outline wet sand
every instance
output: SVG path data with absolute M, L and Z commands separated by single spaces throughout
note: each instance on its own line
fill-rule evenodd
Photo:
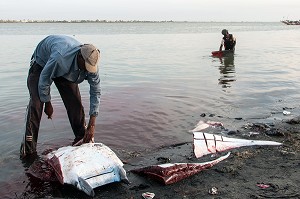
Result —
M 300 124 L 295 120 L 294 124 L 289 124 L 282 121 L 277 121 L 272 128 L 274 133 L 272 135 L 262 128 L 258 129 L 259 134 L 249 138 L 250 139 L 270 140 L 283 143 L 283 146 L 262 146 L 244 147 L 233 149 L 229 158 L 210 168 L 176 183 L 169 185 L 164 185 L 154 179 L 132 173 L 130 170 L 156 164 L 160 164 L 164 161 L 168 161 L 172 163 L 179 162 L 203 162 L 214 159 L 226 153 L 217 154 L 214 158 L 209 155 L 196 159 L 193 153 L 193 147 L 192 143 L 183 143 L 171 146 L 163 147 L 154 151 L 149 151 L 142 154 L 121 154 L 126 162 L 125 166 L 129 180 L 132 184 L 115 183 L 95 189 L 96 198 L 143 198 L 141 193 L 148 192 L 156 193 L 154 198 L 250 198 L 300 198 L 300 128 Z M 237 136 L 254 129 L 241 129 L 234 135 Z M 211 190 L 216 190 L 214 195 Z
M 299 117 L 287 121 L 273 121 L 271 127 L 269 124 L 257 123 L 250 125 L 245 121 L 243 128 L 238 129 L 234 132 L 230 131 L 230 137 L 257 140 L 267 140 L 280 142 L 284 144 L 280 146 L 260 146 L 242 147 L 230 150 L 231 154 L 228 158 L 220 162 L 216 165 L 175 183 L 169 185 L 165 185 L 151 177 L 135 174 L 131 170 L 148 166 L 160 164 L 168 162 L 173 163 L 192 163 L 209 161 L 217 158 L 229 151 L 222 152 L 214 155 L 207 155 L 197 159 L 193 153 L 193 142 L 183 143 L 174 143 L 174 145 L 162 147 L 154 150 L 141 152 L 115 151 L 118 156 L 125 163 L 124 167 L 127 173 L 130 184 L 126 184 L 121 182 L 113 183 L 99 187 L 95 189 L 95 198 L 137 199 L 142 198 L 142 194 L 146 192 L 150 192 L 155 194 L 155 199 L 162 198 L 178 199 L 185 198 L 231 198 L 229 199 L 252 198 L 256 199 L 265 198 L 300 198 L 300 119 Z M 61 185 L 57 182 L 51 183 L 39 193 L 38 187 L 43 187 L 40 182 L 35 184 L 31 183 L 31 191 L 25 193 L 16 198 L 34 198 L 38 197 L 57 198 L 91 198 L 83 192 L 79 191 L 70 185 Z M 249 132 L 256 132 L 254 135 Z

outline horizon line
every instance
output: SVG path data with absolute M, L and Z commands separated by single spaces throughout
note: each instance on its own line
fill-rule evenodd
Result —
M 127 23 L 134 22 L 153 22 L 151 23 L 158 22 L 183 22 L 188 23 L 186 22 L 197 23 L 213 23 L 211 22 L 218 23 L 246 23 L 265 22 L 280 22 L 283 20 L 275 21 L 213 21 L 215 20 L 207 21 L 202 21 L 182 20 L 119 20 L 121 19 L 115 20 L 108 20 L 102 19 L 104 20 L 96 19 L 92 20 L 86 19 L 73 19 L 67 20 L 65 19 L 61 20 L 55 19 L 57 20 L 51 19 L 0 19 L 0 23 L 41 23 L 50 22 L 73 23 L 86 23 L 90 22 L 99 23 L 104 23 L 123 22 L 129 22 Z

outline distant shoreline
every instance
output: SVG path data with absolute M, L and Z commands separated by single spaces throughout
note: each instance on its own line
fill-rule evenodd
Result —
M 164 23 L 175 22 L 171 20 L 167 21 L 149 21 L 131 20 L 128 21 L 124 20 L 117 20 L 113 21 L 105 20 L 0 20 L 0 23 Z M 186 21 L 180 21 L 183 22 L 188 22 Z
M 170 20 L 158 21 L 138 20 L 4 20 L 0 19 L 0 23 L 274 23 L 272 22 L 265 22 L 245 21 L 239 21 L 241 22 L 233 21 L 226 22 L 220 21 L 221 22 L 215 21 L 176 21 Z

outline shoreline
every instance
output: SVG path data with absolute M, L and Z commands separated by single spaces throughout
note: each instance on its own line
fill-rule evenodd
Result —
M 231 137 L 255 140 L 264 140 L 280 142 L 284 145 L 278 146 L 251 146 L 241 147 L 214 154 L 207 155 L 197 159 L 193 153 L 193 142 L 178 143 L 140 152 L 136 152 L 120 150 L 113 150 L 123 162 L 130 184 L 126 184 L 122 182 L 116 182 L 95 188 L 95 199 L 105 198 L 128 199 L 136 199 L 143 198 L 142 194 L 148 192 L 156 194 L 154 199 L 164 198 L 168 199 L 197 198 L 205 199 L 218 198 L 252 198 L 256 199 L 269 198 L 300 198 L 299 186 L 300 182 L 300 172 L 299 168 L 300 162 L 300 117 L 296 117 L 288 120 L 274 120 L 271 129 L 264 128 L 264 123 L 257 123 L 250 128 L 245 128 L 239 127 L 235 133 L 229 132 L 227 137 Z M 231 151 L 230 156 L 226 159 L 211 167 L 184 179 L 172 184 L 166 185 L 148 176 L 140 175 L 132 172 L 133 169 L 137 169 L 153 165 L 157 165 L 165 163 L 201 163 L 213 160 Z M 37 197 L 66 198 L 92 198 L 71 185 L 62 185 L 57 182 L 48 182 L 47 186 L 40 183 L 32 179 L 29 184 L 32 188 L 17 196 L 17 198 L 33 198 Z M 38 189 L 47 187 L 46 190 L 32 191 L 33 186 Z M 260 134 L 252 134 L 248 132 L 258 131 Z M 243 122 L 249 126 L 247 120 Z
M 265 198 L 300 198 L 300 193 L 299 189 L 300 179 L 299 161 L 300 157 L 300 117 L 295 120 L 287 120 L 294 121 L 290 124 L 285 121 L 274 121 L 271 130 L 264 127 L 264 123 L 257 123 L 251 127 L 247 128 L 240 128 L 234 133 L 227 136 L 228 137 L 256 140 L 264 140 L 280 142 L 284 145 L 278 146 L 251 146 L 241 147 L 214 154 L 207 155 L 197 159 L 193 153 L 193 142 L 177 143 L 151 150 L 147 150 L 141 153 L 134 153 L 123 151 L 115 151 L 123 162 L 130 184 L 126 184 L 122 182 L 116 182 L 95 188 L 95 199 L 105 198 L 128 199 L 142 198 L 142 194 L 148 192 L 155 194 L 155 199 L 162 198 L 178 199 L 185 198 L 254 198 L 258 199 Z M 153 165 L 157 165 L 165 163 L 201 163 L 213 160 L 231 151 L 230 156 L 226 159 L 211 167 L 184 179 L 169 185 L 166 185 L 148 176 L 135 174 L 132 170 Z M 70 185 L 61 185 L 57 184 L 52 188 L 55 189 L 55 196 L 59 195 L 65 198 L 91 198 L 83 192 L 79 191 Z M 260 132 L 258 134 L 249 134 L 254 131 Z
M 276 22 L 281 23 L 281 21 L 184 21 L 164 20 L 156 20 L 158 21 L 152 20 L 154 21 L 148 20 L 97 20 L 99 19 L 95 20 L 29 20 L 31 19 L 23 20 L 13 20 L 15 19 L 10 20 L 6 20 L 0 19 L 0 24 L 2 23 L 6 24 L 4 23 L 278 23 Z
M 298 122 L 293 124 L 289 124 L 283 121 L 279 121 L 274 122 L 274 135 L 267 135 L 263 132 L 248 139 L 270 140 L 283 143 L 283 146 L 260 146 L 244 147 L 233 149 L 229 158 L 208 169 L 202 171 L 179 182 L 169 185 L 163 185 L 156 181 L 146 176 L 141 176 L 128 172 L 128 178 L 132 183 L 128 187 L 125 185 L 118 185 L 123 189 L 118 193 L 110 192 L 104 187 L 96 189 L 96 198 L 110 197 L 117 198 L 139 198 L 143 192 L 151 192 L 156 194 L 155 198 L 259 198 L 300 198 L 300 192 L 299 188 L 300 180 L 299 162 L 300 158 L 300 121 L 297 117 Z M 228 151 L 223 152 L 212 158 L 210 155 L 198 159 L 194 157 L 192 143 L 184 143 L 176 145 L 165 147 L 146 155 L 130 160 L 128 164 L 124 166 L 126 171 L 138 167 L 156 164 L 161 164 L 158 160 L 163 158 L 168 159 L 169 157 L 171 163 L 180 162 L 204 162 L 208 160 L 215 159 Z M 217 190 L 215 195 L 210 194 L 213 187 Z M 239 137 L 246 129 L 240 129 Z M 108 189 L 111 189 L 108 184 Z
M 260 146 L 242 147 L 229 150 L 231 154 L 229 158 L 208 169 L 202 171 L 192 176 L 170 185 L 164 185 L 149 177 L 135 174 L 129 171 L 135 168 L 139 168 L 152 165 L 161 164 L 161 160 L 170 160 L 171 163 L 180 162 L 191 163 L 208 161 L 214 159 L 228 152 L 217 153 L 214 157 L 210 155 L 205 156 L 198 159 L 194 156 L 192 142 L 175 144 L 171 146 L 166 146 L 134 158 L 128 160 L 124 167 L 128 173 L 128 178 L 131 184 L 127 185 L 120 183 L 113 185 L 106 185 L 95 190 L 96 198 L 142 198 L 142 193 L 147 192 L 151 192 L 157 195 L 153 198 L 210 198 L 214 197 L 221 198 L 300 198 L 300 192 L 298 188 L 300 181 L 299 161 L 300 157 L 300 124 L 289 124 L 284 121 L 275 121 L 273 127 L 274 135 L 267 135 L 262 128 L 259 135 L 255 135 L 249 139 L 269 140 L 284 143 L 280 146 Z M 240 132 L 234 136 L 239 137 L 244 132 L 249 130 L 239 128 Z M 212 195 L 211 190 L 216 189 L 216 194 Z

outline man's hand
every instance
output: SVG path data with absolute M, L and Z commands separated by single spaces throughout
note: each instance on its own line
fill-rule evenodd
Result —
M 96 117 L 94 116 L 90 116 L 90 118 L 88 126 L 85 132 L 85 134 L 83 138 L 83 143 L 95 142 L 94 141 L 95 125 Z
M 45 113 L 48 117 L 48 119 L 52 119 L 53 112 L 53 108 L 51 102 L 50 101 L 45 103 L 44 111 Z
M 83 143 L 87 143 L 94 142 L 94 138 L 95 126 L 88 126 L 85 132 L 85 134 L 83 138 Z

